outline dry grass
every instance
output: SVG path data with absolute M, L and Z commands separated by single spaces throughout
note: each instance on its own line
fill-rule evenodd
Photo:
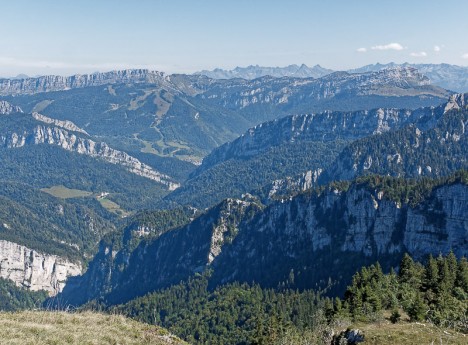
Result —
M 75 344 L 86 345 L 117 344 L 121 345 L 140 344 L 186 344 L 162 328 L 137 322 L 119 315 L 108 315 L 91 312 L 73 313 L 37 311 L 27 311 L 14 313 L 0 313 L 0 344 L 23 345 L 32 345 Z
M 441 329 L 431 324 L 421 323 L 411 323 L 403 321 L 396 324 L 385 321 L 378 323 L 366 324 L 354 324 L 350 328 L 357 328 L 363 331 L 365 338 L 363 345 L 392 345 L 396 344 L 403 345 L 411 345 L 415 344 L 428 345 L 464 345 L 468 344 L 468 335 L 456 332 L 450 329 Z

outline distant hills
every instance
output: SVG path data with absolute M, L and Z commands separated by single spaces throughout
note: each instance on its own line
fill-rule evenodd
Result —
M 407 63 L 399 64 L 391 62 L 387 64 L 382 64 L 378 63 L 364 66 L 359 68 L 348 70 L 349 73 L 359 73 L 374 72 L 386 69 L 398 67 L 410 67 L 415 68 L 421 73 L 429 78 L 432 84 L 454 91 L 461 92 L 468 92 L 468 67 L 446 64 L 413 64 Z M 211 71 L 203 70 L 194 74 L 205 75 L 214 79 L 225 79 L 234 78 L 253 79 L 268 75 L 275 77 L 284 77 L 319 78 L 334 72 L 334 70 L 324 68 L 319 65 L 310 67 L 303 64 L 300 66 L 296 65 L 292 65 L 284 67 L 265 67 L 259 66 L 237 67 L 232 70 L 215 69 Z

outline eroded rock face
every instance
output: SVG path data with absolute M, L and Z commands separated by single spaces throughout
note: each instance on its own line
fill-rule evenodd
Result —
M 52 296 L 62 291 L 66 283 L 68 277 L 80 275 L 82 272 L 81 264 L 76 264 L 58 256 L 41 253 L 21 245 L 8 241 L 0 240 L 0 277 L 6 279 L 13 281 L 18 286 L 23 287 L 33 291 L 45 290 Z
M 164 73 L 155 71 L 151 71 L 144 69 L 134 69 L 130 70 L 113 71 L 104 73 L 98 73 L 79 75 L 75 75 L 67 77 L 50 75 L 51 76 L 42 76 L 37 78 L 15 79 L 0 79 L 0 95 L 33 94 L 43 92 L 60 91 L 72 89 L 119 83 L 157 83 L 162 82 L 166 79 Z
M 52 124 L 63 129 L 80 133 L 87 135 L 89 134 L 84 130 L 76 125 L 72 122 L 67 120 L 63 121 L 61 120 L 53 119 L 44 115 L 40 114 L 36 112 L 32 112 L 32 117 L 37 120 L 48 124 Z
M 448 253 L 451 249 L 458 257 L 468 255 L 468 185 L 458 183 L 436 187 L 430 196 L 414 206 L 396 201 L 386 196 L 384 192 L 355 184 L 345 191 L 331 187 L 318 195 L 301 194 L 290 199 L 275 202 L 264 209 L 251 201 L 228 199 L 184 227 L 166 233 L 151 242 L 143 243 L 130 253 L 122 251 L 114 254 L 112 247 L 102 248 L 83 277 L 77 278 L 76 289 L 65 289 L 63 298 L 78 304 L 111 292 L 109 300 L 118 303 L 188 278 L 208 268 L 212 270 L 211 284 L 216 285 L 235 281 L 256 282 L 264 286 L 276 287 L 281 282 L 285 282 L 292 271 L 295 275 L 295 285 L 300 288 L 326 286 L 329 278 L 343 283 L 345 288 L 352 274 L 361 267 L 380 261 L 385 270 L 397 266 L 406 251 L 419 260 L 430 254 Z
M 46 144 L 58 146 L 65 150 L 82 154 L 101 159 L 109 163 L 123 166 L 132 173 L 147 178 L 165 185 L 170 190 L 174 190 L 180 186 L 170 176 L 160 173 L 137 159 L 122 151 L 117 150 L 110 147 L 105 142 L 96 142 L 88 137 L 83 137 L 82 134 L 88 134 L 72 122 L 52 119 L 37 113 L 31 115 L 37 120 L 48 125 L 38 124 L 30 130 L 25 130 L 17 132 L 2 133 L 0 136 L 0 145 L 9 148 L 17 148 L 29 145 L 33 145 Z
M 215 149 L 205 158 L 198 172 L 202 172 L 213 166 L 229 159 L 234 159 L 251 157 L 267 150 L 273 146 L 277 146 L 290 142 L 319 141 L 332 141 L 337 139 L 348 140 L 353 140 L 374 134 L 379 134 L 403 127 L 424 115 L 424 111 L 420 109 L 414 111 L 401 109 L 380 109 L 346 112 L 334 112 L 328 111 L 317 114 L 294 115 L 261 124 L 252 128 L 234 141 L 227 143 Z
M 449 100 L 444 109 L 444 113 L 445 113 L 451 110 L 462 110 L 468 108 L 468 94 L 455 94 L 450 97 Z
M 21 108 L 17 106 L 15 106 L 10 103 L 6 101 L 0 101 L 0 115 L 8 115 L 14 113 L 21 113 L 23 112 Z

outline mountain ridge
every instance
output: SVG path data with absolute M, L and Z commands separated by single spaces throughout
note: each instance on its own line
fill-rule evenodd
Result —
M 1 133 L 0 138 L 0 146 L 11 149 L 23 147 L 26 145 L 39 145 L 43 144 L 54 145 L 66 150 L 92 156 L 90 157 L 100 158 L 109 163 L 124 166 L 128 171 L 150 179 L 165 185 L 169 190 L 173 190 L 181 186 L 170 177 L 156 171 L 152 168 L 126 153 L 112 148 L 103 142 L 97 142 L 91 139 L 88 133 L 70 121 L 59 121 L 33 111 L 31 115 L 22 115 L 30 117 L 38 122 L 33 124 L 28 128 L 14 129 Z
M 358 73 L 373 72 L 385 69 L 400 67 L 410 67 L 418 69 L 421 73 L 429 77 L 432 83 L 441 87 L 458 92 L 468 92 L 468 67 L 449 64 L 445 63 L 435 64 L 411 63 L 397 63 L 392 62 L 384 64 L 378 63 L 345 70 L 350 73 Z M 205 75 L 215 79 L 223 79 L 236 78 L 253 79 L 268 75 L 279 77 L 284 77 L 284 76 L 305 78 L 309 77 L 318 78 L 337 71 L 338 70 L 327 69 L 317 65 L 312 68 L 310 68 L 303 64 L 307 68 L 303 68 L 301 73 L 295 73 L 300 68 L 297 64 L 284 67 L 264 67 L 256 66 L 240 67 L 230 70 L 225 70 L 217 68 L 210 71 L 204 70 L 194 74 Z M 316 67 L 319 73 L 315 72 Z
M 268 75 L 274 77 L 299 77 L 301 78 L 306 77 L 319 78 L 324 76 L 333 72 L 333 70 L 324 68 L 318 64 L 312 67 L 309 67 L 304 64 L 299 65 L 293 64 L 285 67 L 268 67 L 256 65 L 252 65 L 245 67 L 237 67 L 231 70 L 228 70 L 217 68 L 211 71 L 205 70 L 199 72 L 195 72 L 196 75 L 204 75 L 214 79 L 230 79 L 235 78 L 250 79 L 254 79 Z
M 212 269 L 211 285 L 215 286 L 233 281 L 248 282 L 254 281 L 264 286 L 274 287 L 280 282 L 287 280 L 292 269 L 295 274 L 296 287 L 303 288 L 326 284 L 327 278 L 346 280 L 350 279 L 346 272 L 350 267 L 349 257 L 353 257 L 356 267 L 365 262 L 372 263 L 378 256 L 386 270 L 398 263 L 405 251 L 419 258 L 427 254 L 453 251 L 459 256 L 468 255 L 463 221 L 467 216 L 468 187 L 465 180 L 455 178 L 436 183 L 420 196 L 415 196 L 407 200 L 395 198 L 382 180 L 377 187 L 370 182 L 379 181 L 379 177 L 365 181 L 358 180 L 349 183 L 330 185 L 321 191 L 300 194 L 287 200 L 277 201 L 264 208 L 248 196 L 245 200 L 228 199 L 199 216 L 189 224 L 168 232 L 150 241 L 143 240 L 128 257 L 113 254 L 113 243 L 101 243 L 101 248 L 89 270 L 83 277 L 74 279 L 65 287 L 62 298 L 69 303 L 83 303 L 90 299 L 104 297 L 110 304 L 119 303 L 189 278 L 197 273 Z M 84 293 L 84 286 L 89 286 L 86 281 L 93 281 L 93 288 Z M 392 183 L 399 183 L 397 179 L 387 178 Z M 340 271 L 330 271 L 330 266 Z M 344 264 L 340 269 L 337 261 Z M 118 270 L 111 267 L 124 267 Z M 412 187 L 418 192 L 417 185 Z

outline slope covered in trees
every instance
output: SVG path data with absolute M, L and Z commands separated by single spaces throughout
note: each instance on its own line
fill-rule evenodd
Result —
M 200 275 L 185 282 L 147 295 L 109 310 L 122 312 L 138 320 L 165 327 L 184 339 L 195 344 L 280 344 L 286 341 L 290 344 L 302 344 L 301 340 L 319 344 L 331 341 L 332 330 L 339 330 L 340 325 L 359 321 L 361 325 L 379 321 L 383 323 L 388 322 L 405 324 L 400 313 L 407 313 L 410 322 L 425 321 L 451 331 L 468 332 L 468 264 L 466 258 L 457 259 L 451 252 L 448 256 L 429 257 L 424 264 L 416 262 L 406 253 L 395 273 L 393 269 L 387 274 L 383 272 L 379 263 L 363 268 L 355 274 L 342 300 L 339 295 L 332 299 L 312 290 L 292 290 L 288 286 L 294 285 L 294 275 L 275 289 L 263 289 L 257 285 L 233 283 L 210 289 L 208 283 L 209 275 Z M 416 332 L 408 342 L 414 341 L 418 338 Z

